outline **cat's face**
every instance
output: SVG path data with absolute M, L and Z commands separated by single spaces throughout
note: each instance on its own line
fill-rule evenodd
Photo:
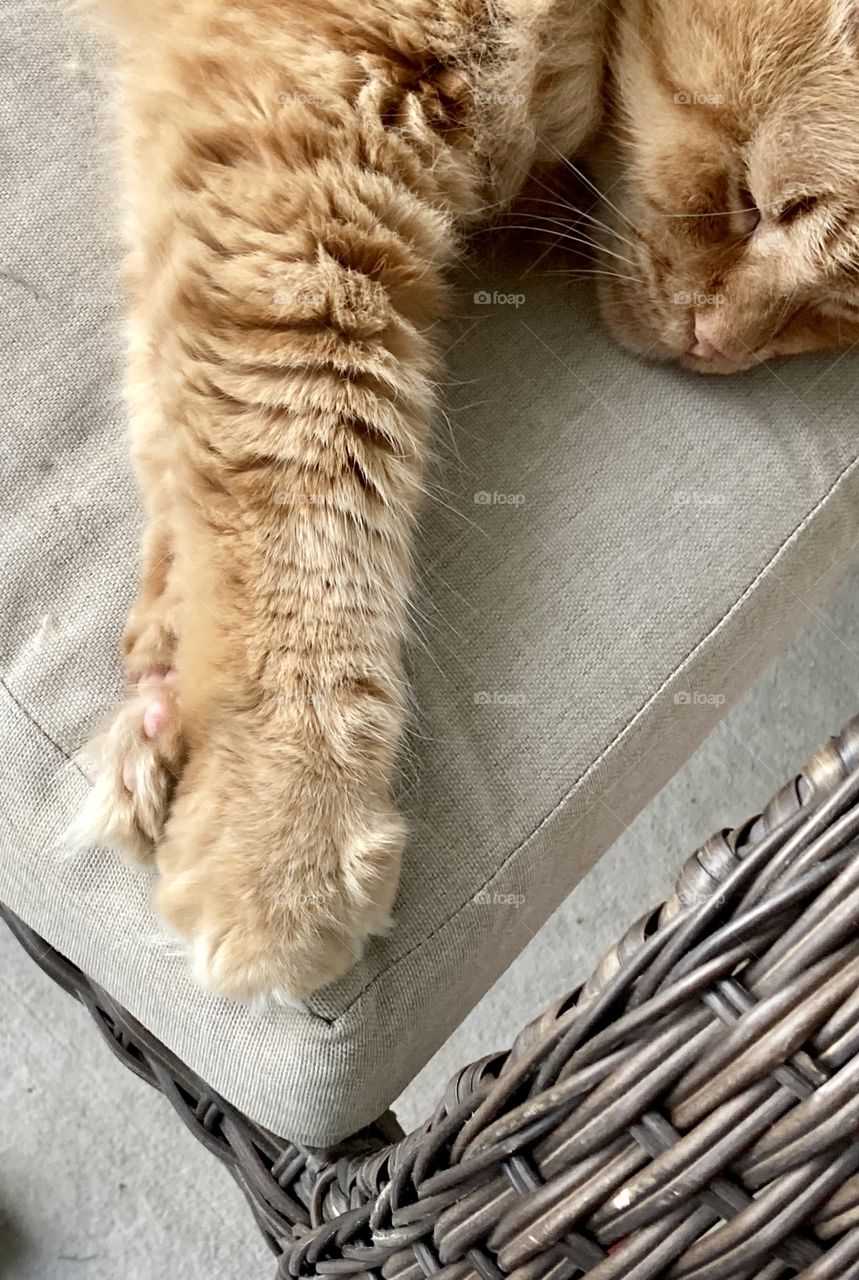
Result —
M 855 0 L 625 0 L 619 6 L 612 57 L 609 166 L 599 171 L 600 186 L 609 199 L 595 212 L 614 229 L 605 237 L 600 294 L 605 319 L 621 343 L 657 358 L 674 359 L 701 372 L 734 372 L 776 355 L 851 346 L 859 340 L 859 3 Z

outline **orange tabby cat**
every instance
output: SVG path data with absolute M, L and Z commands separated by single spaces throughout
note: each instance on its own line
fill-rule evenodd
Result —
M 603 313 L 616 337 L 631 348 L 657 358 L 677 359 L 698 372 L 734 373 L 776 356 L 852 346 L 859 340 L 859 2 L 851 0 L 623 0 L 614 23 L 611 64 L 617 148 L 611 166 L 621 185 L 613 191 L 613 265 L 624 280 L 600 277 Z
M 581 152 L 600 120 L 605 6 L 574 0 L 95 0 L 112 17 L 118 38 L 131 255 L 129 390 L 135 455 L 149 515 L 141 590 L 124 638 L 131 697 L 98 739 L 99 767 L 80 830 L 143 857 L 157 857 L 161 914 L 191 945 L 196 980 L 238 998 L 276 989 L 300 998 L 349 967 L 367 936 L 387 926 L 405 834 L 390 794 L 405 705 L 401 651 L 409 586 L 410 542 L 433 411 L 437 326 L 446 308 L 445 272 L 456 261 L 463 229 L 512 200 L 532 166 Z M 830 344 L 852 303 L 846 214 L 859 166 L 852 154 L 856 93 L 855 8 L 842 0 L 629 0 L 613 18 L 612 81 L 627 204 L 607 233 L 607 255 L 628 257 L 637 284 L 605 291 L 605 314 L 624 342 L 707 369 L 736 368 L 776 352 Z M 834 272 L 845 269 L 825 290 L 826 320 L 813 310 L 824 264 Z M 808 133 L 808 147 L 783 140 L 789 124 Z

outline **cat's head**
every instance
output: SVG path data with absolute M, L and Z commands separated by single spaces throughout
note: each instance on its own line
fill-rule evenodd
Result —
M 676 359 L 701 372 L 733 372 L 775 355 L 853 345 L 859 338 L 859 0 L 622 0 L 616 20 L 611 57 L 610 165 L 598 175 L 607 200 L 596 212 L 611 227 L 600 266 L 601 304 L 609 327 L 623 344 L 657 358 Z

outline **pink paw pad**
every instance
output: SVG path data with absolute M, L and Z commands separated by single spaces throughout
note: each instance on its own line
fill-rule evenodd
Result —
M 162 691 L 162 686 L 173 677 L 174 672 L 157 672 L 142 677 L 138 682 L 138 691 L 145 704 L 141 722 L 142 731 L 145 737 L 151 740 L 163 732 L 168 725 L 171 714 L 170 702 Z M 140 761 L 132 757 L 127 757 L 123 764 L 122 775 L 124 784 L 127 790 L 132 793 L 137 789 L 139 769 L 143 766 Z
M 156 737 L 164 728 L 168 720 L 169 710 L 166 700 L 156 694 L 147 706 L 144 714 L 142 724 L 145 735 L 150 738 Z

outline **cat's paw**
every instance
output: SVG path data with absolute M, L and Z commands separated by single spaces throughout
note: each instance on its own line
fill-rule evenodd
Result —
M 348 970 L 360 957 L 367 938 L 388 931 L 404 838 L 404 823 L 391 806 L 281 782 L 281 786 L 260 785 L 266 769 L 215 756 L 186 772 L 157 858 L 160 875 L 156 904 L 164 921 L 189 944 L 194 979 L 205 989 L 243 1001 L 271 994 L 299 1001 Z
M 184 749 L 172 672 L 154 671 L 139 678 L 136 693 L 118 708 L 86 750 L 94 782 L 79 815 L 65 834 L 64 843 L 73 848 L 104 846 L 117 849 L 136 861 L 149 861 L 163 832 L 176 782 L 182 769 Z

